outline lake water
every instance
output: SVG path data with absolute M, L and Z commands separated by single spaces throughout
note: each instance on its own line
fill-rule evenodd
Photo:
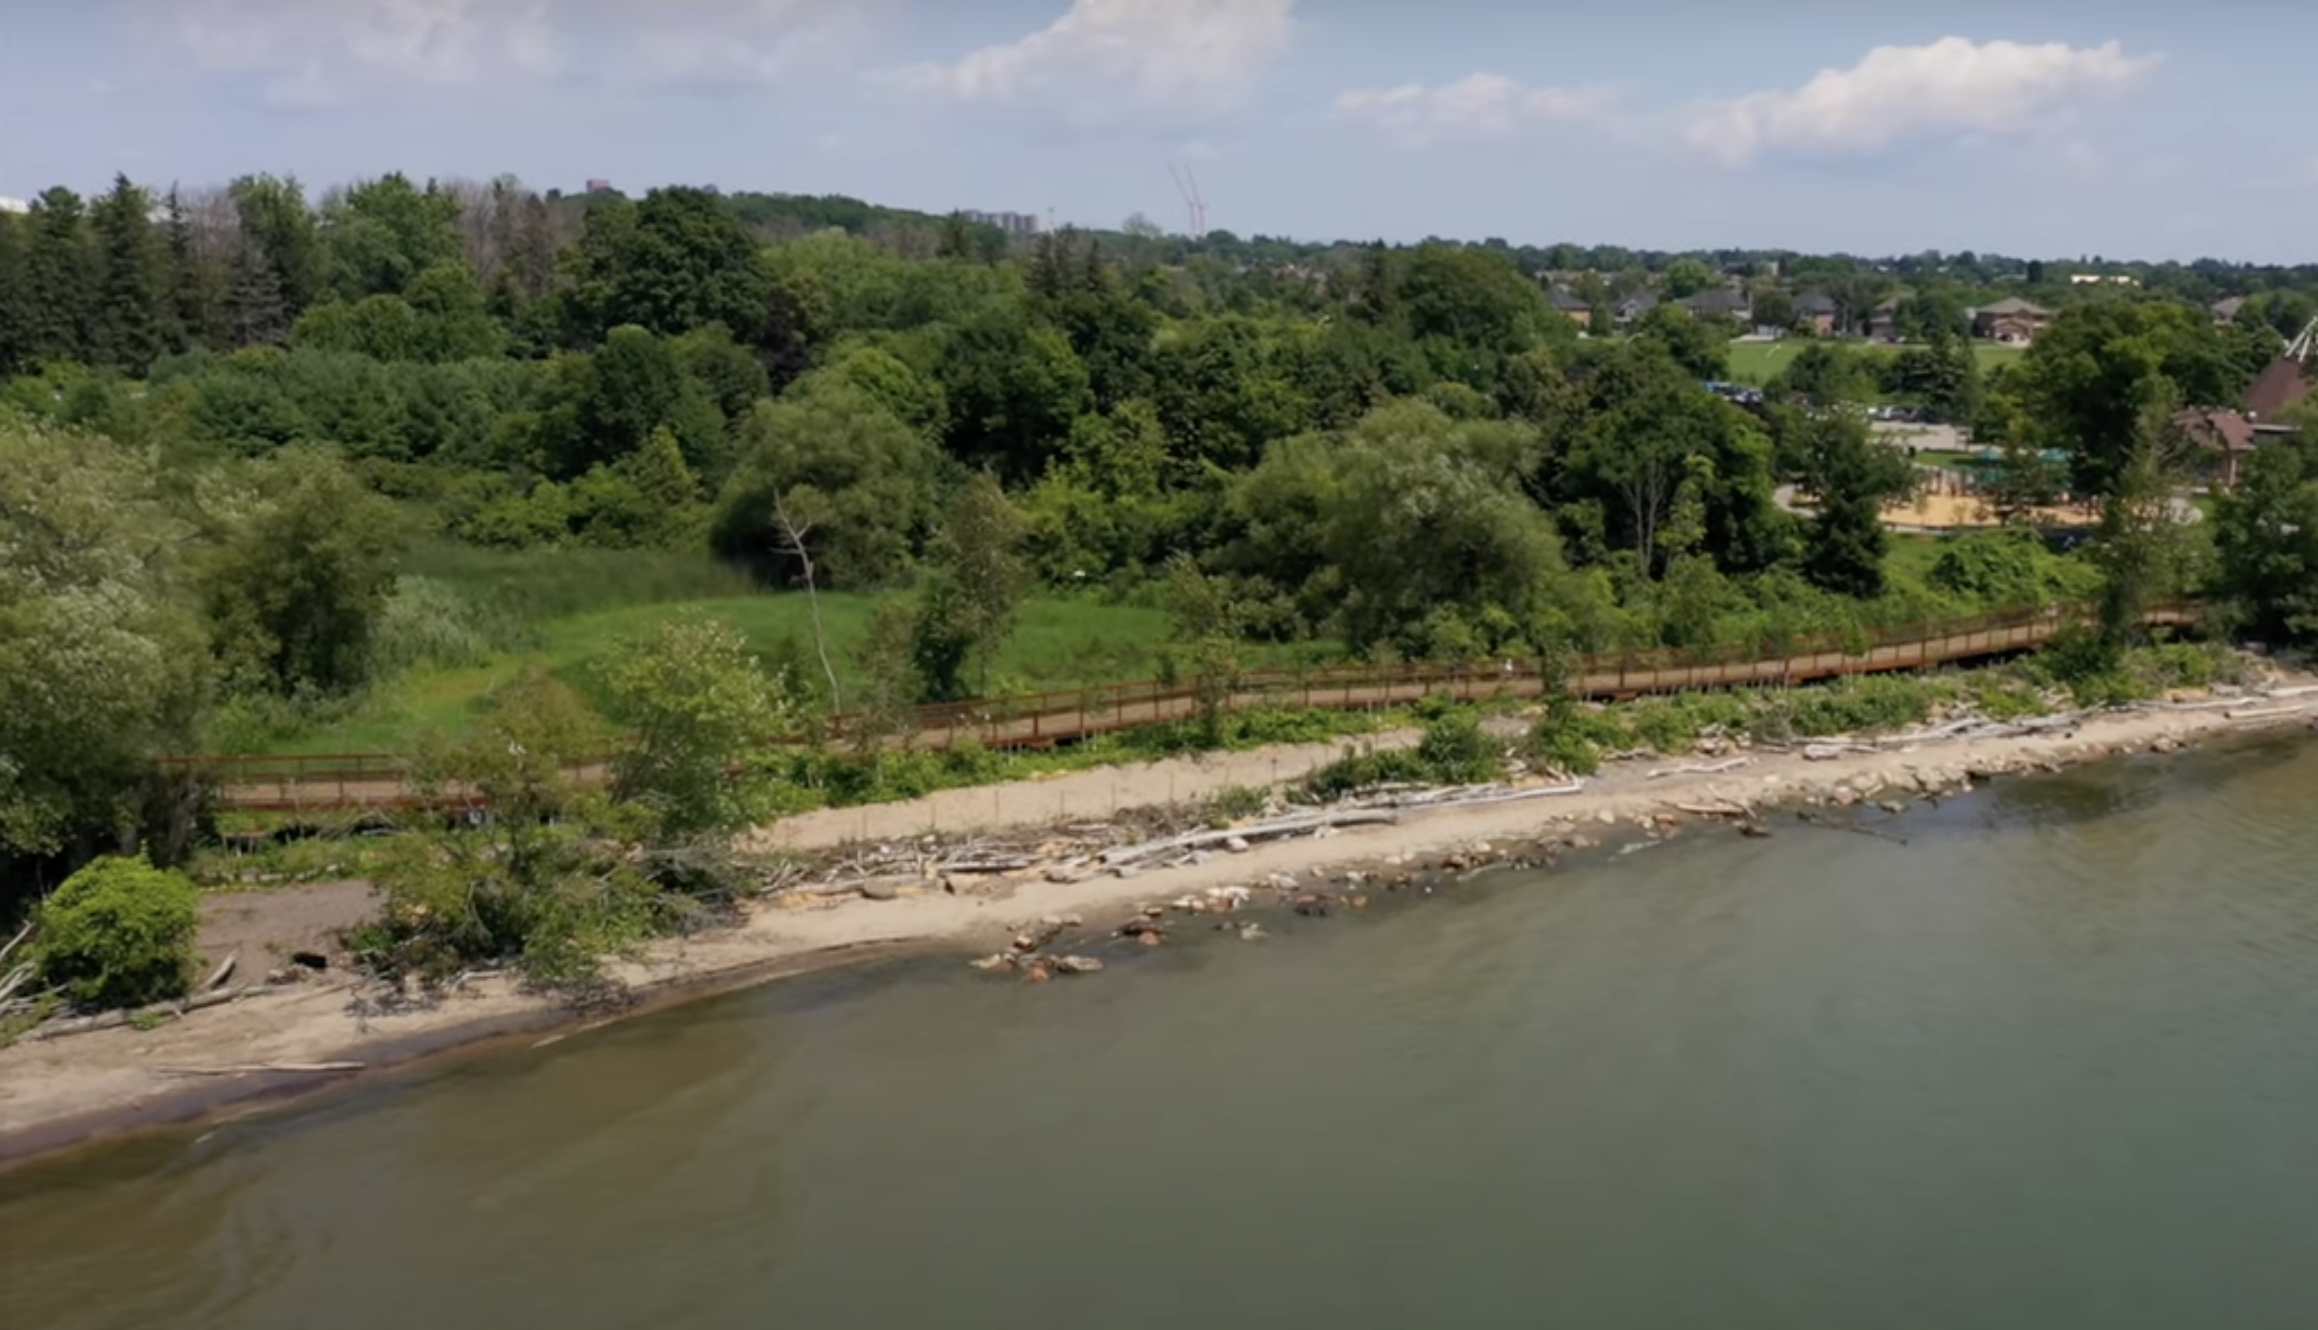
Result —
M 1031 988 L 924 961 L 791 982 L 206 1132 L 177 1133 L 0 1176 L 0 1323 L 8 1330 L 869 1327 L 1581 1327 L 1587 1330 L 2177 1330 L 2318 1325 L 2318 748 L 2276 744 L 2009 784 L 1885 826 L 1894 839 L 1786 824 L 1767 842 L 1719 831 L 1543 875 L 1508 876 L 1363 914 L 1269 922 L 1270 941 L 1212 938 L 1122 956 L 1101 976 Z

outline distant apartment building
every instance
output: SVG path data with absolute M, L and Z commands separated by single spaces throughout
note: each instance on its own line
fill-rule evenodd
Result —
M 613 191 L 613 183 L 607 179 L 590 179 L 585 182 L 585 193 L 594 194 L 608 193 Z
M 1039 234 L 1043 229 L 1042 221 L 1037 215 L 1011 212 L 987 212 L 975 210 L 962 210 L 960 216 L 969 222 L 993 227 L 1012 235 L 1024 236 Z

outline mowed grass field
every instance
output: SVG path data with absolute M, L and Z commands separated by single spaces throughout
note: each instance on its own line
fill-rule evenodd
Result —
M 1799 352 L 1811 343 L 1806 340 L 1791 339 L 1780 341 L 1734 341 L 1729 346 L 1731 377 L 1734 382 L 1756 385 L 1765 384 Z M 1984 373 L 2017 360 L 2024 348 L 1976 340 L 1972 345 L 1979 368 Z M 1845 346 L 1872 354 L 1889 355 L 1906 348 L 1862 343 L 1841 343 Z

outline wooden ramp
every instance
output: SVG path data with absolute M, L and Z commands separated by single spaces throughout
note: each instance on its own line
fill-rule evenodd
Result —
M 2012 611 L 1883 630 L 1847 639 L 1832 636 L 1708 649 L 1591 654 L 1567 662 L 1562 686 L 1573 695 L 1597 701 L 1722 688 L 1788 686 L 1854 675 L 1936 668 L 2035 649 L 2089 618 L 2082 606 Z M 1153 680 L 1086 689 L 917 708 L 911 713 L 912 745 L 936 750 L 971 741 L 996 750 L 1052 748 L 1104 734 L 1189 718 L 1200 711 L 1201 688 L 1192 683 Z M 1535 698 L 1549 691 L 1546 662 L 1513 660 L 1487 665 L 1362 666 L 1250 673 L 1235 681 L 1222 706 L 1240 712 L 1273 707 L 1351 711 L 1388 709 L 1436 696 L 1468 701 Z M 200 756 L 163 759 L 166 768 L 197 772 L 217 788 L 217 805 L 226 810 L 330 813 L 411 807 L 419 801 L 401 756 L 380 754 L 293 756 Z M 2161 605 L 2148 616 L 2152 626 L 2192 627 L 2202 619 L 2202 605 L 2186 602 Z M 857 714 L 831 719 L 827 738 L 841 742 L 860 724 Z M 572 770 L 575 780 L 599 784 L 607 775 L 600 762 Z

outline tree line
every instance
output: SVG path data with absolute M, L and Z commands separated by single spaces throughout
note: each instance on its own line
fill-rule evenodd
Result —
M 2153 543 L 2145 499 L 2183 457 L 2168 411 L 2230 398 L 2260 366 L 2257 345 L 2180 306 L 2119 300 L 2072 309 L 2017 367 L 1989 383 L 1947 328 L 1873 382 L 1847 380 L 1840 352 L 1813 355 L 1767 402 L 1742 406 L 1706 386 L 1727 375 L 1729 327 L 1663 304 L 1624 336 L 1583 337 L 1504 245 L 1316 246 L 1275 264 L 1222 236 L 1187 245 L 1142 227 L 1013 243 L 962 220 L 683 188 L 567 196 L 383 176 L 311 196 L 298 181 L 253 175 L 218 189 L 149 191 L 124 178 L 94 201 L 57 189 L 0 226 L 0 729 L 0 839 L 16 854 L 76 856 L 185 827 L 187 792 L 155 777 L 151 755 L 199 747 L 225 714 L 341 699 L 474 635 L 456 593 L 403 572 L 413 540 L 504 550 L 701 551 L 746 569 L 768 590 L 883 592 L 859 705 L 881 710 L 980 692 L 1021 597 L 1039 588 L 1167 605 L 1200 672 L 1228 670 L 1236 642 L 1333 640 L 1352 653 L 1444 659 L 1788 637 L 1964 611 L 2058 586 L 2049 554 L 2010 536 L 1983 538 L 1927 575 L 1893 573 L 1881 511 L 1914 483 L 1904 455 L 1875 441 L 1855 399 L 1894 396 L 1972 420 L 2028 458 L 2065 454 L 2077 492 L 2116 503 L 2115 551 Z M 2135 555 L 2144 591 L 2196 562 Z

